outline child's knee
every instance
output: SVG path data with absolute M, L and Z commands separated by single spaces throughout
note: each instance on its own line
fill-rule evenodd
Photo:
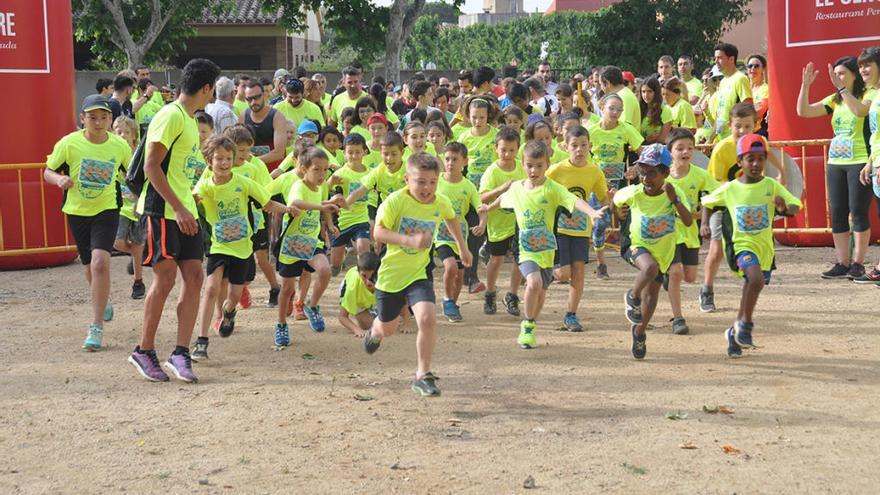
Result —
M 543 290 L 543 281 L 539 272 L 533 272 L 526 277 L 526 284 L 528 289 L 534 291 L 539 290 Z

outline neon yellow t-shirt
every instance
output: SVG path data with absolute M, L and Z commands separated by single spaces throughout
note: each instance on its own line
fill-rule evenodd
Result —
M 496 128 L 490 127 L 488 132 L 481 136 L 474 135 L 472 129 L 466 131 L 459 136 L 458 141 L 466 146 L 468 150 L 467 178 L 475 185 L 479 185 L 482 176 L 490 165 L 498 158 L 495 149 L 495 138 L 498 132 Z
M 332 106 L 328 113 L 328 119 L 336 122 L 338 127 L 341 123 L 341 114 L 345 108 L 354 107 L 358 99 L 368 95 L 365 91 L 361 91 L 356 98 L 351 99 L 346 91 L 343 92 L 335 96 L 332 100 Z
M 278 261 L 289 266 L 299 261 L 308 261 L 312 259 L 316 250 L 323 247 L 323 243 L 320 238 L 321 228 L 321 210 L 301 210 L 299 215 L 295 216 L 292 221 L 286 215 L 283 222 L 281 244 Z M 302 180 L 294 182 L 289 193 L 289 202 L 297 200 L 320 205 L 327 196 L 327 187 L 325 183 L 313 190 Z
M 156 105 L 160 108 L 165 105 L 161 92 L 155 89 L 150 99 L 146 102 Z M 133 102 L 139 99 L 140 93 L 136 83 L 129 101 Z
M 302 179 L 293 171 L 288 171 L 278 176 L 269 183 L 266 187 L 271 196 L 281 195 L 283 204 L 289 204 L 289 195 L 293 185 L 293 184 Z
M 237 117 L 240 117 L 241 113 L 245 111 L 249 106 L 245 100 L 240 100 L 236 98 L 233 102 L 233 109 Z
M 199 150 L 199 136 L 196 120 L 187 114 L 178 101 L 165 106 L 154 116 L 147 132 L 146 144 L 157 142 L 162 144 L 166 150 L 170 148 L 170 157 L 166 156 L 168 166 L 165 174 L 172 191 L 182 204 L 194 217 L 198 216 L 196 205 L 192 195 L 192 189 L 201 177 L 205 167 L 205 162 Z M 164 217 L 169 220 L 177 220 L 173 208 L 152 187 L 147 179 L 137 207 L 137 213 Z M 149 146 L 144 160 L 149 160 Z
M 643 142 L 644 138 L 635 127 L 620 121 L 617 126 L 612 129 L 603 129 L 599 123 L 588 126 L 590 137 L 592 159 L 605 174 L 607 180 L 620 180 L 624 178 L 626 154 L 624 147 L 628 146 L 630 151 L 636 152 Z
M 659 133 L 664 125 L 671 123 L 673 120 L 673 115 L 671 110 L 666 104 L 661 104 L 661 124 L 654 124 L 649 121 L 649 117 L 647 115 L 643 116 L 640 127 L 640 131 L 643 136 L 646 136 L 650 134 Z
M 621 120 L 629 124 L 635 128 L 639 128 L 641 124 L 642 120 L 640 105 L 638 97 L 628 87 L 624 86 L 617 94 L 620 96 L 623 104 L 623 113 L 621 116 Z
M 532 261 L 542 268 L 552 268 L 557 247 L 554 231 L 557 209 L 561 207 L 573 213 L 577 197 L 564 187 L 551 179 L 545 179 L 544 183 L 533 189 L 526 189 L 524 180 L 514 182 L 508 190 L 501 197 L 501 208 L 514 210 L 519 231 L 519 262 Z
M 594 193 L 600 202 L 605 202 L 607 194 L 607 185 L 605 177 L 600 168 L 590 161 L 583 166 L 579 167 L 575 166 L 567 159 L 550 167 L 546 174 L 547 178 L 554 180 L 566 188 L 577 197 L 585 201 L 589 201 L 590 193 Z M 592 229 L 591 219 L 586 214 L 579 210 L 570 211 L 570 215 L 560 214 L 557 219 L 558 233 L 576 237 L 591 237 Z
M 869 156 L 868 151 L 868 144 L 871 138 L 870 126 L 866 124 L 866 117 L 857 117 L 844 102 L 838 103 L 834 101 L 834 95 L 832 94 L 822 100 L 827 113 L 832 115 L 831 123 L 834 135 L 828 150 L 828 164 L 833 165 L 849 165 L 866 163 Z
M 230 181 L 221 185 L 215 184 L 212 177 L 200 181 L 193 192 L 202 198 L 201 203 L 205 211 L 205 218 L 211 226 L 211 242 L 210 254 L 223 254 L 246 260 L 253 254 L 251 223 L 247 218 L 248 212 L 248 204 L 251 199 L 257 203 L 257 208 L 264 206 L 269 201 L 270 195 L 263 186 L 233 170 Z
M 340 306 L 352 315 L 356 315 L 361 312 L 373 308 L 376 304 L 376 298 L 375 293 L 367 288 L 360 276 L 357 265 L 347 271 L 343 282 L 340 287 Z
M 436 234 L 440 222 L 447 220 L 455 221 L 455 213 L 449 201 L 445 196 L 437 195 L 432 203 L 422 203 L 413 198 L 408 189 L 402 189 L 389 195 L 379 207 L 376 218 L 376 222 L 391 231 L 397 232 L 409 237 L 422 233 L 428 234 L 433 238 Z M 413 249 L 395 244 L 389 244 L 379 269 L 376 287 L 384 292 L 393 293 L 400 292 L 414 282 L 428 278 L 427 268 L 429 264 L 431 248 L 423 249 Z
M 146 129 L 146 127 L 151 122 L 153 118 L 164 105 L 155 103 L 153 100 L 148 100 L 135 114 L 135 119 L 139 132 L 142 129 Z M 155 96 L 158 93 L 154 93 Z
M 642 184 L 626 186 L 616 193 L 613 200 L 614 204 L 618 207 L 625 205 L 629 206 L 631 219 L 630 229 L 631 249 L 641 247 L 647 250 L 654 258 L 663 274 L 667 271 L 674 257 L 679 236 L 676 227 L 677 212 L 675 207 L 669 200 L 666 194 L 662 193 L 656 196 L 650 196 L 644 193 L 644 188 Z M 686 196 L 678 186 L 674 186 L 679 199 L 686 209 L 691 209 Z
M 692 212 L 696 215 L 699 209 L 699 199 L 701 193 L 708 193 L 717 189 L 720 185 L 707 171 L 695 165 L 691 164 L 687 174 L 683 177 L 679 178 L 675 178 L 670 175 L 666 179 L 666 181 L 678 187 L 686 196 L 688 204 L 693 207 Z M 680 218 L 676 217 L 676 229 L 679 235 L 678 244 L 683 243 L 689 248 L 699 248 L 701 244 L 699 235 L 699 231 L 695 216 L 695 221 L 689 226 L 685 226 Z
M 734 252 L 738 254 L 744 251 L 750 251 L 758 256 L 762 270 L 769 271 L 772 266 L 774 255 L 774 246 L 772 225 L 775 214 L 775 205 L 774 201 L 777 196 L 782 197 L 788 205 L 795 204 L 801 206 L 800 200 L 796 198 L 774 179 L 765 176 L 760 182 L 749 184 L 736 180 L 722 185 L 713 192 L 702 198 L 702 204 L 708 208 L 726 207 L 732 219 Z
M 470 126 L 466 126 L 461 123 L 457 123 L 452 126 L 451 130 L 453 135 L 453 141 L 459 141 L 459 139 L 463 133 L 471 128 Z
M 65 136 L 55 144 L 53 151 L 47 158 L 47 169 L 68 175 L 72 179 L 74 186 L 65 192 L 61 210 L 68 215 L 87 216 L 94 216 L 106 210 L 118 210 L 122 204 L 120 184 L 124 180 L 121 176 L 131 159 L 131 148 L 127 142 L 115 134 L 108 133 L 106 141 L 100 144 L 95 144 L 86 139 L 84 130 L 77 130 Z
M 359 199 L 352 205 L 350 209 L 341 209 L 338 218 L 338 226 L 340 230 L 344 230 L 352 226 L 363 223 L 368 223 L 369 219 L 367 210 L 368 196 L 366 195 Z M 355 171 L 346 164 L 332 174 L 342 179 L 342 194 L 346 197 L 353 192 L 361 188 L 363 179 L 370 171 L 368 168 L 362 171 Z
M 380 150 L 374 150 L 370 149 L 368 154 L 364 156 L 362 163 L 367 169 L 372 170 L 378 167 L 382 162 L 382 158 Z M 378 203 L 378 195 L 376 191 L 372 190 L 368 193 L 368 206 L 377 207 Z
M 402 164 L 398 170 L 391 172 L 384 162 L 363 177 L 362 184 L 365 188 L 377 191 L 380 201 L 383 201 L 393 193 L 393 192 L 404 189 L 406 185 L 405 178 L 406 167 Z
M 433 144 L 429 142 L 426 142 L 424 152 L 430 155 L 441 159 L 441 163 L 443 158 L 439 156 Z M 402 161 L 405 165 L 412 154 L 412 148 L 406 147 L 402 155 Z
M 696 77 L 692 77 L 691 81 L 685 81 L 685 85 L 687 86 L 688 90 L 688 98 L 695 96 L 699 98 L 702 97 L 704 86 L 700 78 Z
M 354 134 L 359 134 L 369 143 L 372 137 L 367 128 L 362 125 L 355 125 L 350 129 L 349 135 Z
M 325 119 L 319 107 L 310 101 L 303 99 L 298 107 L 293 106 L 285 99 L 280 102 L 275 104 L 274 108 L 279 111 L 289 120 L 293 121 L 297 126 L 306 120 L 313 120 L 319 122 L 322 127 L 326 125 Z
M 465 217 L 470 208 L 477 209 L 481 203 L 476 187 L 471 182 L 464 178 L 457 183 L 448 182 L 441 176 L 438 181 L 437 194 L 444 196 L 450 201 L 455 214 L 455 218 L 458 222 L 462 231 L 463 238 L 467 241 L 468 235 L 468 226 Z M 445 223 L 440 225 L 434 244 L 437 247 L 444 245 L 450 246 L 455 254 L 460 254 L 457 244 Z
M 488 236 L 488 240 L 492 242 L 500 242 L 514 235 L 516 230 L 516 218 L 513 212 L 505 209 L 496 208 L 488 213 L 487 228 Z M 481 194 L 496 189 L 509 180 L 514 181 L 519 181 L 525 178 L 525 173 L 519 162 L 514 166 L 513 170 L 505 171 L 496 162 L 488 167 L 481 179 L 479 190 Z
M 731 111 L 736 104 L 752 98 L 751 83 L 748 77 L 739 71 L 735 71 L 732 75 L 724 77 L 718 85 L 718 89 L 712 98 L 717 98 L 717 111 L 714 112 L 715 120 L 715 132 L 721 138 L 729 136 L 731 132 L 729 125 Z
M 674 127 L 690 129 L 697 129 L 697 124 L 693 108 L 684 98 L 680 98 L 678 102 L 673 106 L 669 107 L 672 115 L 672 126 Z

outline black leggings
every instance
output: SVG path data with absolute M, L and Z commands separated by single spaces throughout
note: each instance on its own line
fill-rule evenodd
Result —
M 477 272 L 479 264 L 479 250 L 485 240 L 485 233 L 481 236 L 474 236 L 468 232 L 467 243 L 472 256 L 472 265 L 465 268 L 464 283 L 468 285 L 479 282 L 479 277 Z M 466 215 L 468 228 L 475 226 L 479 224 L 479 218 L 476 212 L 471 208 Z
M 828 165 L 826 175 L 830 214 L 833 233 L 842 233 L 850 231 L 849 216 L 852 215 L 852 232 L 866 232 L 870 227 L 868 213 L 873 194 L 871 185 L 863 185 L 860 181 L 859 176 L 864 164 L 857 164 L 853 165 Z

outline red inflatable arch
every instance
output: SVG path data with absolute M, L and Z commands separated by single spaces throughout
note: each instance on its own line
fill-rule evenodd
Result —
M 772 141 L 830 139 L 833 135 L 829 119 L 803 119 L 797 116 L 796 110 L 803 66 L 812 61 L 820 73 L 811 90 L 811 99 L 815 100 L 833 93 L 833 88 L 827 74 L 827 64 L 843 56 L 857 56 L 864 48 L 880 44 L 880 4 L 842 0 L 768 0 L 768 76 L 770 88 L 770 136 Z M 805 211 L 789 221 L 789 228 L 826 226 L 827 213 L 822 148 L 818 146 L 806 147 L 804 186 Z M 784 244 L 806 246 L 832 246 L 831 234 L 778 234 L 777 239 Z M 871 223 L 874 242 L 880 232 L 880 221 L 876 214 L 871 214 Z M 787 152 L 800 164 L 801 160 L 801 148 L 788 148 Z
M 44 163 L 55 142 L 76 128 L 71 2 L 67 0 L 4 0 L 0 8 L 0 83 L 7 97 L 4 101 L 5 118 L 0 121 L 0 236 L 0 270 L 45 267 L 68 263 L 77 257 L 75 251 L 58 249 L 74 244 L 60 210 L 62 194 L 58 188 L 46 185 L 41 187 L 42 168 L 38 164 Z M 22 248 L 30 251 L 21 254 Z

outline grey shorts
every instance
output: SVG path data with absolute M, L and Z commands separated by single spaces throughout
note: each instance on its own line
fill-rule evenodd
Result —
M 529 274 L 536 272 L 540 272 L 543 288 L 546 290 L 550 285 L 553 280 L 553 268 L 542 268 L 532 261 L 528 260 L 520 263 L 519 265 L 519 269 L 524 278 L 527 278 Z
M 724 211 L 716 211 L 711 214 L 709 222 L 710 226 L 711 234 L 711 240 L 717 241 L 722 239 L 722 226 Z
M 119 222 L 115 238 L 118 241 L 127 241 L 133 244 L 144 244 L 145 239 L 143 227 L 138 220 L 132 220 L 126 217 L 119 215 Z
M 377 318 L 384 323 L 392 321 L 399 317 L 404 307 L 411 307 L 420 302 L 428 302 L 432 304 L 436 302 L 432 279 L 422 279 L 412 283 L 401 291 L 392 293 L 375 289 Z

